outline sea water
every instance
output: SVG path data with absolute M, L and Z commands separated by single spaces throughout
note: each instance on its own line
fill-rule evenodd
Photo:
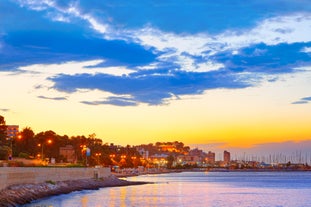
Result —
M 127 180 L 138 181 L 149 181 L 155 183 L 151 184 L 132 186 L 103 188 L 98 190 L 74 192 L 69 194 L 56 196 L 41 200 L 25 206 L 30 207 L 109 207 L 117 206 L 124 207 L 158 207 L 179 207 L 183 206 L 188 207 L 200 206 L 227 207 L 302 207 L 311 207 L 311 172 L 184 172 L 182 173 L 176 173 L 152 175 L 146 175 L 127 178 Z

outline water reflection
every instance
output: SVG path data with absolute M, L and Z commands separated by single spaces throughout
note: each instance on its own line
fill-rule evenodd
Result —
M 119 206 L 124 207 L 126 206 L 126 202 L 127 188 L 120 188 L 120 197 L 121 205 Z
M 94 191 L 82 191 L 50 198 L 46 200 L 39 201 L 26 207 L 112 207 L 117 206 L 125 207 L 129 206 L 142 207 L 149 206 L 158 207 L 201 206 L 207 206 L 224 207 L 239 206 L 243 207 L 250 206 L 310 206 L 311 200 L 311 173 L 290 173 L 285 174 L 277 173 L 211 173 L 207 174 L 199 173 L 188 173 L 168 175 L 142 176 L 130 179 L 150 181 L 156 183 L 152 184 L 111 188 L 104 188 Z
M 116 191 L 112 189 L 110 189 L 108 195 L 109 199 L 108 204 L 109 207 L 113 207 L 116 206 L 115 200 L 116 201 L 117 200 L 116 193 Z
M 82 207 L 88 207 L 88 196 L 86 195 L 82 197 L 81 200 Z

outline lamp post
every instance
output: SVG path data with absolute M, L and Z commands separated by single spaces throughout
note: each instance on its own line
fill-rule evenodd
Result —
M 6 139 L 10 140 L 10 144 L 11 154 L 9 158 L 10 160 L 13 159 L 13 140 L 17 138 L 20 139 L 23 137 L 19 134 L 16 136 L 8 136 L 10 137 Z
M 45 145 L 44 141 L 43 143 L 39 143 L 38 146 L 39 147 L 41 147 L 41 159 L 43 162 L 44 158 L 44 143 Z M 46 144 L 50 144 L 53 142 L 51 141 L 53 140 L 49 139 L 46 141 Z
M 95 155 L 97 158 L 97 163 L 99 166 L 99 158 L 101 155 L 101 153 L 96 153 Z
M 13 136 L 12 138 L 11 136 L 6 139 L 9 140 L 10 140 L 10 154 L 8 158 L 10 160 L 14 159 L 13 158 Z
M 80 145 L 81 149 L 82 147 L 81 153 L 82 151 L 82 156 L 85 152 L 85 166 L 88 167 L 88 162 L 87 157 L 91 155 L 91 151 L 90 148 L 89 148 L 85 145 Z
M 136 167 L 136 156 L 132 156 L 131 158 L 132 160 L 133 166 Z
M 126 155 L 121 155 L 121 159 L 119 164 L 121 167 L 126 165 Z

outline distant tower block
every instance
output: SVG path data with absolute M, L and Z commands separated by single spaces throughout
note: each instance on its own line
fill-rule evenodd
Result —
M 18 136 L 19 130 L 19 125 L 7 125 L 7 136 L 10 138 L 16 138 Z
M 228 164 L 229 162 L 230 164 L 230 152 L 226 151 L 224 151 L 224 163 Z
M 207 155 L 207 163 L 210 164 L 215 164 L 215 153 L 210 151 L 209 151 Z

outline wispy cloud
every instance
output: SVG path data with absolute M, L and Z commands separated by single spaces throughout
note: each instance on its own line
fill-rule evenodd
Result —
M 308 104 L 310 102 L 306 101 L 296 101 L 291 103 L 295 105 L 298 104 L 296 105 L 303 104 Z
M 137 106 L 138 104 L 135 100 L 131 98 L 121 97 L 109 97 L 102 101 L 81 101 L 81 103 L 89 105 L 108 105 L 125 106 Z
M 3 108 L 1 109 L 0 110 L 0 111 L 5 112 L 7 112 L 11 110 L 9 109 Z
M 298 101 L 292 102 L 292 104 L 307 104 L 311 102 L 311 97 L 306 97 L 302 98 Z
M 41 96 L 37 96 L 37 98 L 50 100 L 54 100 L 58 101 L 63 100 L 67 100 L 67 98 L 65 97 L 51 97 Z
M 307 101 L 311 101 L 311 97 L 306 97 L 302 98 L 302 100 Z
M 311 53 L 311 47 L 304 47 L 302 50 L 302 52 L 309 53 Z

